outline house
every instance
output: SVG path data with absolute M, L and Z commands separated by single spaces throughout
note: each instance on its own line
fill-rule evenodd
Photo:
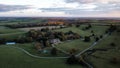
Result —
M 61 43 L 60 39 L 51 39 L 49 40 L 51 44 L 57 44 Z
M 6 42 L 6 45 L 15 45 L 17 43 L 15 42 Z

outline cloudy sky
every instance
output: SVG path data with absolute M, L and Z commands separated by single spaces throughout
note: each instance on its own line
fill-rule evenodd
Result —
M 60 17 L 120 17 L 120 0 L 0 0 L 0 17 L 1 17 L 5 16 L 4 17 L 8 16 L 11 17 L 11 16 L 16 17 L 16 16 L 18 17 L 22 16 L 23 17 L 57 17 L 55 16 Z

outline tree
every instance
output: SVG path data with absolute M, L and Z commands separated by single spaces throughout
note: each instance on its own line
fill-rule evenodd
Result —
M 70 54 L 74 54 L 77 50 L 78 49 L 73 48 L 71 49 L 70 50 Z
M 26 38 L 24 36 L 20 36 L 17 38 L 17 42 L 20 43 L 25 43 L 26 42 Z
M 100 38 L 103 38 L 103 35 L 100 35 Z
M 0 44 L 5 44 L 6 40 L 7 39 L 1 38 L 0 39 Z
M 32 39 L 34 38 L 30 37 L 25 38 L 27 39 L 27 42 L 32 42 L 34 40 Z
M 88 27 L 91 28 L 93 26 L 90 24 L 88 24 Z
M 90 42 L 90 40 L 91 40 L 89 36 L 85 36 L 84 39 L 85 42 Z
M 95 40 L 96 42 L 99 41 L 99 37 L 96 37 Z
M 35 45 L 35 47 L 38 51 L 42 50 L 41 45 L 41 43 L 37 42 Z
M 52 47 L 51 54 L 52 55 L 54 56 L 57 55 L 57 50 L 55 47 L 53 49 Z
M 80 24 L 76 24 L 77 29 L 79 26 L 80 28 Z
M 94 32 L 92 35 L 93 36 L 95 36 Z
M 45 43 L 45 44 L 48 48 L 50 46 L 50 42 L 47 40 Z
M 91 33 L 94 33 L 93 29 L 92 31 L 91 29 Z
M 110 42 L 110 46 L 115 47 L 116 45 L 113 41 L 111 44 Z
M 120 61 L 120 59 L 118 57 L 115 57 L 111 58 L 110 62 L 113 64 L 118 64 Z
M 66 63 L 69 64 L 74 64 L 78 63 L 78 61 L 76 57 L 74 56 L 76 55 L 72 55 L 67 59 Z

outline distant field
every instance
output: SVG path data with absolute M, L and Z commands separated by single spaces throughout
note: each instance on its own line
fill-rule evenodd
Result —
M 19 30 L 26 31 L 28 31 L 32 29 L 39 30 L 41 30 L 43 28 L 50 28 L 48 29 L 56 28 L 60 28 L 60 26 L 44 26 L 40 27 L 33 27 L 23 28 L 19 28 Z
M 4 38 L 9 39 L 17 38 L 19 36 L 24 34 L 25 32 L 21 30 L 8 28 L 3 26 L 0 26 L 0 38 Z
M 60 31 L 65 32 L 72 31 L 81 35 L 82 36 L 88 36 L 92 34 L 90 33 L 92 29 L 96 35 L 99 35 L 104 34 L 105 30 L 109 27 L 107 26 L 93 26 L 91 29 L 83 31 L 82 28 L 83 28 L 87 25 L 81 25 L 79 28 L 75 27 L 75 26 L 61 29 L 55 30 L 56 31 Z
M 0 19 L 0 25 L 6 25 L 19 24 L 23 24 L 36 23 L 42 23 L 48 21 L 43 19 L 39 19 L 27 18 L 10 18 L 4 19 L 6 18 L 2 19 L 4 20 Z
M 0 38 L 4 38 L 9 40 L 10 39 L 14 39 L 19 37 L 20 36 L 25 36 L 23 35 L 27 32 L 17 32 L 19 33 L 14 33 L 4 34 L 0 34 Z
M 5 34 L 12 33 L 23 32 L 22 30 L 15 29 L 7 28 L 9 27 L 0 26 L 0 34 Z

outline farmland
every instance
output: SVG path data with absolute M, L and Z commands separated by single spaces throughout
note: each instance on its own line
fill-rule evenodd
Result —
M 119 62 L 120 58 L 120 45 L 119 47 L 120 41 L 119 43 L 120 39 L 119 32 L 120 28 L 119 26 L 97 25 L 91 24 L 93 25 L 87 24 L 80 24 L 80 25 L 72 23 L 72 27 L 70 24 L 70 26 L 65 24 L 64 26 L 67 26 L 61 28 L 61 25 L 55 26 L 41 26 L 33 27 L 15 28 L 17 29 L 11 28 L 6 26 L 6 24 L 1 23 L 0 30 L 0 39 L 4 39 L 3 38 L 9 42 L 14 42 L 14 40 L 17 40 L 17 43 L 13 45 L 0 44 L 0 68 L 43 68 L 78 68 L 89 67 L 91 66 L 95 68 L 118 68 L 120 67 Z M 88 65 L 76 64 L 70 65 L 66 63 L 67 57 L 68 59 L 71 54 L 73 55 L 77 55 L 85 50 L 88 49 L 88 50 L 83 53 L 79 56 L 77 57 L 81 57 L 84 56 L 84 61 L 90 65 Z M 58 34 L 60 35 L 57 35 L 57 38 L 60 39 L 60 43 L 55 44 L 52 46 L 53 44 L 48 44 L 48 39 L 45 43 L 47 42 L 46 46 L 43 45 L 41 41 L 42 41 L 40 37 L 40 39 L 38 39 L 39 36 L 44 38 L 46 37 L 51 39 L 52 38 L 50 37 L 55 38 L 52 36 Z M 105 31 L 110 28 L 114 28 L 115 26 L 117 29 L 111 33 Z M 57 55 L 52 54 L 51 52 L 54 47 L 58 50 L 57 53 Z M 35 20 L 37 19 L 33 20 L 32 18 L 33 22 L 39 23 L 40 22 L 45 22 L 47 21 Z M 39 47 L 40 51 L 37 50 L 35 46 L 37 45 L 38 47 L 38 41 L 41 47 Z M 90 40 L 86 42 L 85 39 L 85 37 L 89 37 L 90 35 Z M 14 22 L 12 22 L 12 23 L 8 25 L 13 25 Z M 25 38 L 25 41 L 20 42 L 18 41 L 24 40 Z M 29 22 L 28 20 L 24 20 L 25 22 Z M 86 27 L 89 27 L 90 25 L 91 27 L 86 29 Z M 96 37 L 98 37 L 100 38 L 96 40 Z M 94 45 L 91 49 L 90 47 L 93 45 Z M 45 28 L 49 28 L 49 30 L 47 29 Z M 50 28 L 54 28 L 53 30 Z M 21 18 L 20 21 L 18 22 L 21 22 Z M 95 36 L 93 35 L 94 33 L 95 35 Z M 80 38 L 77 37 L 81 36 L 80 37 Z M 74 50 L 73 51 L 73 52 L 70 51 Z M 19 21 L 14 21 L 17 22 Z M 27 43 L 26 41 L 27 38 Z M 46 51 L 48 52 L 43 52 Z M 89 53 L 90 51 L 90 55 Z

